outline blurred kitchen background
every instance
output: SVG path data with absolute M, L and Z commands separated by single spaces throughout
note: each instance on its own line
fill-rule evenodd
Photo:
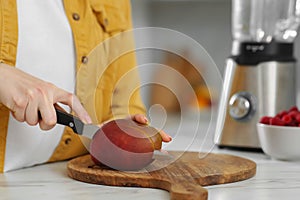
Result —
M 178 31 L 192 38 L 202 45 L 212 58 L 223 76 L 226 58 L 230 55 L 232 42 L 231 27 L 231 0 L 131 0 L 132 4 L 132 15 L 134 28 L 153 27 L 162 27 Z M 140 73 L 142 81 L 148 82 L 161 74 L 155 71 L 153 67 L 148 63 L 162 63 L 173 67 L 181 73 L 192 85 L 197 95 L 198 100 L 192 99 L 186 102 L 193 108 L 193 101 L 197 101 L 199 106 L 204 109 L 209 109 L 211 103 L 209 95 L 207 96 L 206 85 L 201 76 L 194 73 L 192 67 L 190 69 L 189 63 L 185 60 L 171 53 L 145 49 L 137 52 L 137 56 L 139 65 L 148 65 Z M 168 112 L 178 112 L 178 105 L 173 101 L 174 97 L 161 88 L 156 88 L 145 86 L 142 89 L 142 96 L 144 101 L 148 107 L 160 101 Z M 172 48 L 172 45 L 181 46 L 182 50 L 188 58 L 190 49 L 188 45 L 181 41 L 157 41 L 164 43 L 171 43 L 165 45 Z M 298 36 L 295 42 L 295 55 L 298 60 L 300 59 L 300 39 Z M 299 106 L 300 88 L 300 81 L 297 82 L 297 89 L 298 99 L 297 103 Z M 142 40 L 152 39 L 147 35 L 143 35 L 144 38 L 136 38 L 137 43 Z M 298 62 L 297 73 L 297 77 L 300 77 L 299 63 Z M 173 79 L 171 77 L 165 76 L 167 78 Z M 213 76 L 207 78 L 216 78 Z

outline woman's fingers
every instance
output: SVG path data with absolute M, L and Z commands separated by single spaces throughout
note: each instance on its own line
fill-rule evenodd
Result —
M 56 115 L 54 107 L 54 104 L 60 102 L 69 106 L 78 116 L 81 120 L 87 123 L 91 123 L 92 121 L 88 114 L 81 104 L 77 97 L 73 94 L 63 90 L 50 83 L 44 81 L 22 71 L 16 68 L 0 62 L 0 83 L 5 83 L 0 85 L 0 102 L 10 109 L 11 109 L 13 115 L 19 122 L 26 122 L 30 125 L 35 125 L 39 122 L 41 129 L 47 130 L 53 127 L 56 122 Z
M 28 103 L 28 100 L 26 98 L 22 98 L 22 96 L 20 95 L 16 95 L 16 96 L 13 103 L 10 104 L 12 104 L 11 108 L 13 117 L 18 121 L 20 122 L 24 122 L 25 120 L 25 111 L 27 107 Z
M 53 102 L 49 102 L 48 100 L 43 100 L 45 101 L 40 102 L 39 106 L 39 110 L 41 117 L 39 120 L 39 125 L 42 130 L 49 130 L 55 126 L 57 120 L 56 115 L 56 113 L 54 107 Z M 38 113 L 37 114 L 38 116 Z
M 149 121 L 148 120 L 143 114 L 137 114 L 135 115 L 134 115 L 130 118 L 133 118 L 131 119 L 139 123 L 144 124 L 148 124 Z M 162 130 L 159 132 L 162 138 L 163 142 L 170 142 L 172 139 L 173 138 Z
M 144 124 L 148 124 L 148 119 L 142 114 L 138 114 L 134 115 L 130 118 L 133 118 L 131 119 L 139 123 Z
M 29 125 L 34 126 L 38 124 L 39 120 L 37 113 L 38 113 L 38 103 L 35 101 L 29 101 L 29 102 L 26 108 L 25 113 L 25 120 Z
M 92 123 L 92 121 L 89 115 L 82 105 L 78 98 L 73 94 L 65 91 L 59 88 L 58 87 L 56 93 L 55 91 L 55 95 L 54 99 L 55 103 L 59 102 L 65 104 L 69 106 L 83 122 L 88 124 Z
M 165 142 L 170 142 L 172 139 L 172 137 L 166 133 L 162 130 L 159 132 L 162 138 L 162 141 Z
M 17 109 L 14 111 L 12 111 L 12 115 L 16 120 L 20 122 L 24 122 L 25 120 L 25 110 L 23 109 Z

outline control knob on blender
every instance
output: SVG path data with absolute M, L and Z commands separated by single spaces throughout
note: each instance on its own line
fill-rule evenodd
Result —
M 248 118 L 252 112 L 253 111 L 253 106 L 251 100 L 251 96 L 249 93 L 245 92 L 239 92 L 241 93 L 237 93 L 232 96 L 229 101 L 229 112 L 230 116 L 236 120 L 243 120 Z

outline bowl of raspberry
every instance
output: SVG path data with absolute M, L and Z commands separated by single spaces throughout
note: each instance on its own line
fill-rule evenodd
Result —
M 265 153 L 271 157 L 275 159 L 281 160 L 296 161 L 300 161 L 300 111 L 295 105 L 288 110 L 285 110 L 280 112 L 274 116 L 263 116 L 257 124 L 257 128 L 259 140 L 262 148 Z

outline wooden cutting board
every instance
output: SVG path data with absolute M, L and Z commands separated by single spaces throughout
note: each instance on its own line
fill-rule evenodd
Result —
M 156 171 L 130 172 L 125 172 L 114 170 L 104 166 L 95 166 L 89 155 L 82 156 L 69 161 L 67 166 L 68 170 L 68 175 L 72 178 L 84 182 L 104 185 L 117 186 L 128 186 L 152 188 L 158 188 L 170 191 L 170 200 L 206 200 L 208 196 L 208 191 L 201 186 L 206 186 L 241 181 L 253 177 L 256 172 L 256 163 L 250 160 L 236 156 L 221 154 L 213 154 L 211 153 L 202 159 L 199 159 L 199 152 L 172 152 L 168 152 L 178 159 L 172 163 Z M 159 168 L 162 162 L 158 161 L 151 164 L 152 166 Z

